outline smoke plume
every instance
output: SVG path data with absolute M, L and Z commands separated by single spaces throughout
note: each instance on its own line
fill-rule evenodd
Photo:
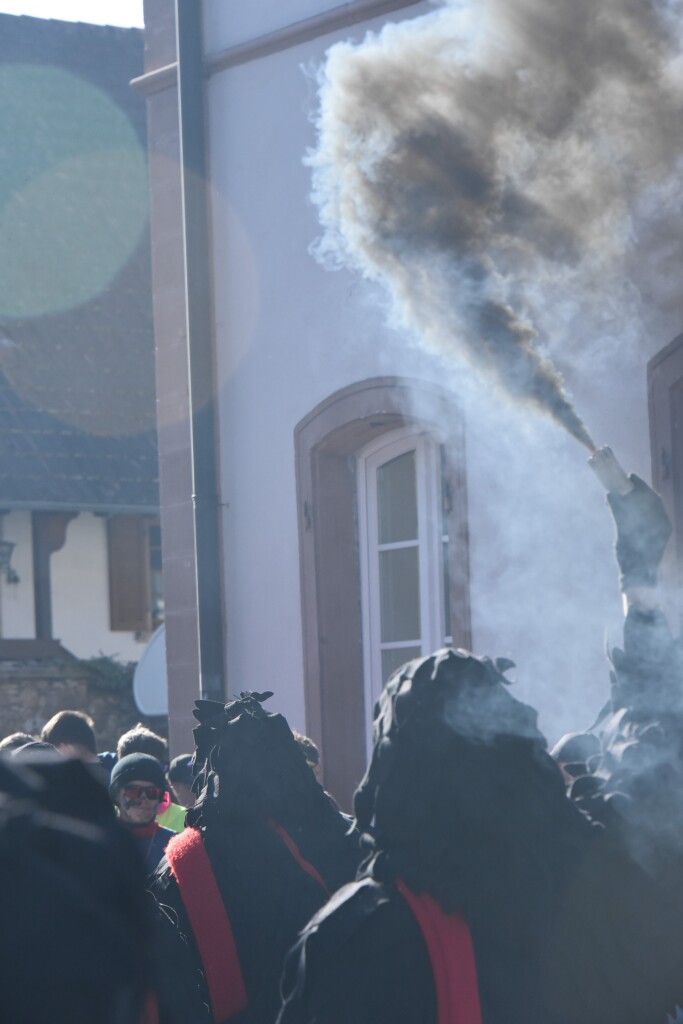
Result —
M 597 331 L 619 335 L 624 318 L 642 326 L 641 307 L 649 302 L 680 315 L 678 279 L 683 262 L 680 177 L 683 82 L 680 0 L 578 0 L 570 5 L 538 0 L 491 0 L 471 6 L 454 0 L 431 15 L 387 27 L 358 44 L 344 43 L 333 46 L 321 71 L 317 146 L 307 159 L 313 170 L 313 195 L 324 231 L 315 252 L 327 264 L 351 267 L 388 288 L 393 320 L 419 337 L 422 343 L 451 362 L 461 358 L 488 374 L 513 398 L 538 405 L 589 447 L 592 443 L 571 405 L 550 356 L 571 360 L 565 349 L 580 350 Z M 587 338 L 576 335 L 583 321 Z

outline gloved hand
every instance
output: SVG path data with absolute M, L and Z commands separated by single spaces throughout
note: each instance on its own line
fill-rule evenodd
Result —
M 655 586 L 657 582 L 657 570 L 672 528 L 661 498 L 638 476 L 632 474 L 628 477 L 634 487 L 625 496 L 609 491 L 607 498 L 617 529 L 617 535 L 615 547 L 617 560 L 621 571 L 621 590 L 636 586 Z

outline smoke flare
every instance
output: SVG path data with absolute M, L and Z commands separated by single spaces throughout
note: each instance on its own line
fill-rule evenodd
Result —
M 680 0 L 559 4 L 546 0 L 491 0 L 474 8 L 454 0 L 438 12 L 368 34 L 362 44 L 335 44 L 319 74 L 318 146 L 306 158 L 313 171 L 313 195 L 324 231 L 314 251 L 325 264 L 350 267 L 387 287 L 394 319 L 451 362 L 458 355 L 489 375 L 513 398 L 539 406 L 588 447 L 595 448 L 564 390 L 559 372 L 538 344 L 538 324 L 558 302 L 557 294 L 580 296 L 579 303 L 598 306 L 602 279 L 606 306 L 610 281 L 652 293 L 656 277 L 659 301 L 680 303 L 677 287 L 669 295 L 652 269 L 668 257 L 683 261 L 681 220 L 680 155 L 681 77 Z M 543 331 L 548 347 L 564 336 L 563 323 Z M 627 265 L 647 245 L 641 269 Z

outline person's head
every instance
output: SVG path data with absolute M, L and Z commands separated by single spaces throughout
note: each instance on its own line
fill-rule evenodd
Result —
M 194 805 L 196 798 L 192 788 L 193 780 L 193 754 L 181 754 L 172 760 L 169 769 L 168 776 L 174 791 L 183 807 L 189 808 Z
M 375 848 L 409 886 L 430 892 L 446 909 L 470 907 L 477 914 L 485 905 L 490 913 L 501 914 L 513 891 L 523 892 L 536 906 L 528 914 L 541 913 L 549 885 L 561 877 L 581 815 L 567 801 L 560 772 L 547 754 L 545 739 L 536 726 L 536 710 L 510 696 L 508 680 L 502 675 L 511 663 L 479 658 L 465 651 L 445 649 L 402 666 L 389 680 L 375 708 L 374 745 L 370 766 L 353 799 L 358 828 L 368 834 L 374 822 Z M 547 880 L 539 879 L 543 862 L 547 867 Z
M 166 781 L 162 766 L 155 757 L 142 753 L 133 753 L 121 758 L 114 767 L 111 774 L 109 789 L 111 798 L 116 807 L 120 821 L 127 826 L 135 828 L 150 825 L 156 817 L 158 805 L 166 789 Z
M 168 771 L 168 745 L 165 738 L 156 734 L 141 723 L 139 723 L 120 737 L 117 746 L 117 757 L 121 759 L 133 753 L 143 753 L 155 758 L 163 767 L 164 771 Z
M 35 742 L 36 737 L 30 734 L 23 732 L 16 732 L 4 738 L 0 743 L 0 751 L 5 751 L 8 753 L 29 743 Z
M 200 795 L 187 817 L 188 824 L 204 823 L 215 811 L 223 821 L 231 818 L 303 822 L 309 815 L 326 814 L 330 804 L 323 790 L 310 770 L 286 720 L 281 714 L 267 712 L 262 703 L 273 694 L 244 692 L 239 698 L 226 704 L 204 700 L 196 701 L 195 716 L 199 723 L 194 732 L 196 747 L 194 767 L 196 777 L 195 790 Z
M 94 728 L 94 723 L 91 717 L 83 712 L 72 710 L 65 710 L 57 713 L 47 722 L 41 731 L 40 737 L 41 741 L 51 744 L 66 757 L 75 757 L 88 761 L 95 761 L 97 756 L 97 746 Z

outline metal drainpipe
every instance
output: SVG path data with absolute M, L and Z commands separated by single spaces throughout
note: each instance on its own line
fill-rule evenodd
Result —
M 220 506 L 217 474 L 215 358 L 212 316 L 213 308 L 207 177 L 205 125 L 205 86 L 201 0 L 175 0 L 180 153 L 185 277 L 186 320 L 190 409 L 200 688 L 202 697 L 224 701 L 226 690 L 223 636 L 223 607 Z

